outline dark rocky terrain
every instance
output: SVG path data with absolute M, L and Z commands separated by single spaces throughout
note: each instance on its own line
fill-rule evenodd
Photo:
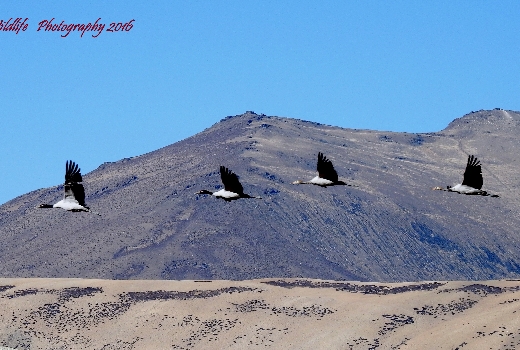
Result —
M 53 203 L 62 197 L 63 185 L 29 192 L 0 206 L 0 277 L 70 277 L 120 279 L 247 279 L 271 277 L 296 277 L 372 281 L 479 280 L 520 277 L 519 206 L 519 187 L 520 113 L 496 109 L 471 113 L 455 120 L 440 132 L 417 134 L 345 129 L 298 120 L 247 113 L 225 119 L 197 135 L 145 155 L 104 164 L 84 177 L 87 204 L 102 216 L 89 213 L 74 213 L 56 209 L 37 209 L 39 203 Z M 484 190 L 501 197 L 468 196 L 432 190 L 434 186 L 454 185 L 461 182 L 468 154 L 474 154 L 483 162 Z M 193 195 L 197 190 L 220 188 L 219 164 L 227 166 L 240 176 L 245 192 L 264 199 L 243 199 L 229 203 L 212 197 Z M 296 179 L 308 180 L 314 177 L 318 151 L 332 160 L 341 180 L 352 186 L 322 187 L 290 184 Z

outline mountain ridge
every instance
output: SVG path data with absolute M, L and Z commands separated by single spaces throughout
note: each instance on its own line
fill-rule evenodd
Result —
M 241 115 L 228 117 L 195 135 L 147 154 L 102 165 L 84 176 L 87 205 L 103 216 L 36 209 L 37 204 L 59 200 L 62 195 L 62 185 L 30 192 L 0 206 L 0 231 L 3 235 L 1 275 L 5 277 L 69 277 L 127 279 L 247 279 L 271 277 L 296 277 L 389 282 L 446 279 L 494 279 L 516 277 L 520 274 L 520 246 L 514 230 L 519 226 L 517 165 L 515 156 L 520 148 L 514 137 L 520 115 L 514 111 L 493 110 L 471 113 L 450 123 L 446 129 L 433 133 L 402 133 L 341 128 L 322 124 L 247 112 Z M 460 183 L 469 153 L 476 155 L 483 163 L 484 189 L 501 198 L 475 197 L 430 190 L 433 186 Z M 221 188 L 218 168 L 222 164 L 238 174 L 246 193 L 264 198 L 224 202 L 208 196 L 195 196 L 197 190 Z M 291 185 L 293 180 L 314 178 L 317 152 L 323 152 L 334 164 L 340 179 L 350 185 L 325 188 L 308 185 Z

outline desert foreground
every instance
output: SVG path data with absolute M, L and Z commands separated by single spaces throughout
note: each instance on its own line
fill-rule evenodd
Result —
M 182 281 L 55 279 L 26 279 L 0 278 L 0 348 L 31 349 L 234 349 L 255 348 L 292 349 L 513 349 L 520 347 L 520 280 L 508 280 L 477 282 L 363 283 L 300 279 L 269 279 L 242 281 Z

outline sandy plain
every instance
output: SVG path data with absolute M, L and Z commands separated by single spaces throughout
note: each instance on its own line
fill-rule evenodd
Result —
M 291 349 L 514 349 L 520 346 L 520 280 L 508 280 L 477 282 L 471 281 L 397 283 L 372 283 L 295 279 L 270 279 L 239 281 L 216 280 L 212 281 L 100 280 L 92 279 L 36 279 L 2 278 L 0 284 L 0 347 L 23 349 L 234 349 L 254 348 Z

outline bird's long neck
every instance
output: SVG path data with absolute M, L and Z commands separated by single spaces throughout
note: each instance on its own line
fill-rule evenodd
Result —
M 206 194 L 211 195 L 214 193 L 208 190 L 202 190 L 197 193 L 199 194 Z
M 298 181 L 295 181 L 291 184 L 311 184 L 310 182 L 301 180 L 296 180 Z

